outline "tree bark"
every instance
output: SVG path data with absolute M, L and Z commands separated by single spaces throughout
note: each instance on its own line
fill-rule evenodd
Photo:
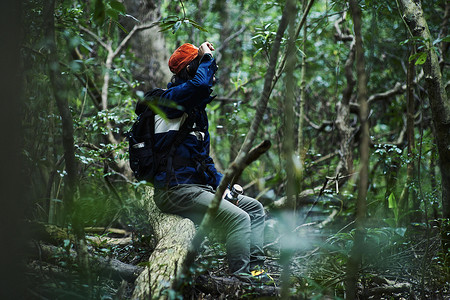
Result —
M 413 189 L 412 185 L 414 178 L 414 171 L 415 167 L 413 155 L 414 155 L 415 144 L 414 129 L 414 116 L 415 112 L 414 97 L 414 86 L 415 68 L 412 61 L 408 63 L 407 76 L 407 133 L 407 138 L 408 144 L 407 148 L 409 161 L 407 164 L 407 176 L 404 188 L 401 195 L 399 199 L 399 208 L 406 213 L 409 208 L 409 198 L 411 198 L 414 211 L 419 211 L 420 204 Z M 414 221 L 419 222 L 420 220 L 417 212 L 414 212 Z
M 347 41 L 351 42 L 348 56 L 344 66 L 345 77 L 347 82 L 347 84 L 342 93 L 342 100 L 336 104 L 336 118 L 335 123 L 340 139 L 339 151 L 340 159 L 337 167 L 336 168 L 335 175 L 337 178 L 342 177 L 344 178 L 353 171 L 353 154 L 352 150 L 354 129 L 350 125 L 350 102 L 354 87 L 356 84 L 353 73 L 353 69 L 355 58 L 355 43 L 354 36 L 342 33 L 348 30 L 341 30 L 339 26 L 345 21 L 346 12 L 336 23 L 335 26 L 337 32 L 335 38 L 343 42 Z
M 144 91 L 156 87 L 165 87 L 172 75 L 167 65 L 168 60 L 170 55 L 174 49 L 166 49 L 166 44 L 163 36 L 158 27 L 154 27 L 139 31 L 134 39 L 130 40 L 131 50 L 139 60 L 138 67 L 133 72 L 134 78 L 144 83 Z M 160 20 L 159 2 L 154 0 L 123 0 L 128 13 L 139 21 L 129 17 L 121 20 L 125 28 L 130 30 L 136 25 L 154 22 Z
M 412 36 L 421 38 L 426 45 L 424 50 L 428 56 L 423 66 L 425 75 L 426 87 L 428 92 L 435 130 L 435 138 L 439 155 L 439 164 L 441 175 L 443 217 L 450 220 L 450 102 L 447 95 L 442 77 L 438 59 L 436 52 L 432 49 L 432 38 L 430 34 L 426 20 L 424 18 L 420 0 L 401 0 L 402 16 L 409 29 Z M 450 246 L 450 238 L 448 234 L 449 228 L 446 228 L 442 234 L 443 239 L 444 253 L 448 253 Z
M 302 191 L 303 187 L 303 181 L 304 165 L 306 149 L 305 150 L 303 128 L 305 111 L 304 110 L 306 102 L 306 53 L 307 31 L 307 23 L 305 20 L 305 24 L 303 28 L 302 43 L 302 51 L 303 53 L 301 63 L 300 93 L 299 104 L 298 130 L 297 137 L 298 137 L 297 144 L 297 152 L 299 159 L 300 163 L 299 176 L 299 190 Z M 306 11 L 307 0 L 302 0 L 302 7 L 303 11 Z
M 195 226 L 191 220 L 176 215 L 166 214 L 159 211 L 153 200 L 153 189 L 150 187 L 146 187 L 143 199 L 149 203 L 148 211 L 150 224 L 154 231 L 154 235 L 157 241 L 157 245 L 149 259 L 147 267 L 138 277 L 132 299 L 162 299 L 167 297 L 162 294 L 165 289 L 170 288 L 172 281 L 176 277 L 178 270 L 183 264 L 190 244 L 195 232 Z
M 358 196 L 356 206 L 356 210 L 355 225 L 356 229 L 353 247 L 351 251 L 347 266 L 345 286 L 347 299 L 355 299 L 357 291 L 357 282 L 359 270 L 361 263 L 364 244 L 364 225 L 366 213 L 366 202 L 368 183 L 369 151 L 369 130 L 368 115 L 367 92 L 367 79 L 365 71 L 364 51 L 361 30 L 362 24 L 362 14 L 357 0 L 350 0 L 350 8 L 352 15 L 354 25 L 356 56 L 356 67 L 358 82 L 357 89 L 358 93 L 357 97 L 360 108 L 359 120 L 361 125 L 360 144 L 360 159 L 358 189 Z
M 285 215 L 287 223 L 288 233 L 296 227 L 296 202 L 299 191 L 298 180 L 296 169 L 296 161 L 294 149 L 295 138 L 294 127 L 295 122 L 294 117 L 294 104 L 296 85 L 294 74 L 297 61 L 297 54 L 295 28 L 295 20 L 297 16 L 297 6 L 295 0 L 287 0 L 285 5 L 288 11 L 288 36 L 286 56 L 285 81 L 285 88 L 286 92 L 283 111 L 284 119 L 283 152 L 285 159 L 286 177 L 286 188 L 287 206 L 289 213 Z M 281 243 L 280 263 L 284 266 L 281 275 L 282 286 L 281 293 L 281 297 L 285 299 L 289 298 L 290 276 L 291 272 L 290 267 L 290 261 L 295 249 L 292 248 L 291 235 Z

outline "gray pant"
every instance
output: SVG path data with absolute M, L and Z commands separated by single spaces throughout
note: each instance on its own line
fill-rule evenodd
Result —
M 264 209 L 260 202 L 252 198 L 240 194 L 237 206 L 226 200 L 222 200 L 215 218 L 214 223 L 215 228 L 221 230 L 226 239 L 227 259 L 228 259 L 230 271 L 234 274 L 249 273 L 250 269 L 258 265 L 262 267 L 264 260 L 263 245 L 265 216 Z M 214 197 L 215 192 L 212 187 L 206 185 L 188 184 L 181 184 L 166 190 L 157 190 L 155 193 L 155 203 L 163 212 L 176 214 L 191 219 L 194 223 L 199 224 L 207 210 L 208 207 Z

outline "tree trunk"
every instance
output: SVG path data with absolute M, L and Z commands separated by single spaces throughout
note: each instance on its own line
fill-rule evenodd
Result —
M 435 130 L 435 138 L 439 155 L 439 163 L 442 180 L 442 197 L 443 217 L 450 220 L 450 104 L 445 89 L 445 85 L 442 79 L 438 58 L 432 46 L 432 40 L 421 6 L 420 0 L 401 0 L 403 16 L 402 16 L 410 31 L 413 36 L 421 38 L 426 45 L 424 50 L 427 55 L 427 59 L 423 65 L 426 83 L 426 87 L 428 92 Z M 449 227 L 442 234 L 443 239 L 444 253 L 448 253 L 450 246 L 450 238 L 448 234 Z
M 174 215 L 161 213 L 153 201 L 153 189 L 149 187 L 145 188 L 144 200 L 149 202 L 148 212 L 150 224 L 154 231 L 154 234 L 157 241 L 157 245 L 149 259 L 148 266 L 138 277 L 132 299 L 160 299 L 166 297 L 161 294 L 165 289 L 170 288 L 172 280 L 176 277 L 178 270 L 182 265 L 185 259 L 190 244 L 195 232 L 195 226 L 191 220 Z
M 347 30 L 343 30 L 339 27 L 346 19 L 345 12 L 341 19 L 336 22 L 335 27 L 337 32 L 335 35 L 336 39 L 343 42 L 347 41 L 351 41 L 349 54 L 344 67 L 347 84 L 343 91 L 341 101 L 336 104 L 336 118 L 335 123 L 340 139 L 339 153 L 340 159 L 335 172 L 336 177 L 342 177 L 347 178 L 346 176 L 353 171 L 353 155 L 352 151 L 353 139 L 353 129 L 350 125 L 350 101 L 356 81 L 353 74 L 353 67 L 355 59 L 355 44 L 353 36 L 344 34 Z
M 140 31 L 130 42 L 131 50 L 139 60 L 138 68 L 133 71 L 134 78 L 144 83 L 144 91 L 156 87 L 165 87 L 171 76 L 171 73 L 167 65 L 170 54 L 176 49 L 166 49 L 165 44 L 165 40 L 158 26 Z M 124 27 L 130 29 L 136 25 L 149 23 L 160 20 L 160 14 L 159 10 L 160 4 L 153 0 L 123 0 L 128 14 L 139 20 L 139 22 L 129 17 L 123 20 Z
M 406 214 L 410 206 L 409 203 L 409 198 L 411 198 L 412 207 L 415 211 L 413 215 L 414 219 L 411 221 L 420 222 L 420 214 L 418 214 L 420 203 L 417 198 L 415 191 L 412 186 L 414 178 L 414 160 L 413 158 L 415 146 L 414 127 L 414 116 L 415 112 L 414 97 L 414 88 L 413 83 L 415 75 L 415 69 L 414 64 L 412 61 L 408 63 L 407 76 L 407 136 L 408 146 L 407 148 L 409 161 L 407 164 L 407 176 L 404 188 L 401 195 L 399 199 L 399 206 L 400 210 Z
M 302 191 L 303 187 L 303 177 L 306 148 L 304 144 L 303 123 L 304 116 L 305 114 L 304 110 L 306 101 L 306 55 L 307 29 L 307 24 L 305 20 L 305 24 L 303 28 L 302 45 L 302 50 L 303 54 L 301 62 L 301 67 L 300 90 L 300 96 L 298 124 L 298 132 L 297 151 L 300 163 L 299 176 L 299 191 Z M 303 0 L 302 3 L 302 7 L 303 11 L 306 11 L 307 1 Z
M 350 8 L 354 24 L 356 56 L 356 67 L 358 82 L 357 88 L 358 94 L 358 102 L 360 106 L 359 120 L 361 125 L 360 142 L 360 159 L 358 189 L 358 196 L 356 206 L 356 212 L 355 225 L 356 229 L 353 247 L 347 265 L 346 279 L 345 286 L 347 299 L 355 299 L 357 291 L 357 282 L 359 269 L 362 261 L 362 256 L 364 244 L 364 225 L 366 213 L 366 202 L 368 183 L 369 151 L 369 131 L 368 114 L 367 91 L 367 80 L 365 70 L 364 52 L 361 29 L 362 25 L 362 14 L 357 0 L 350 0 Z
M 43 14 L 45 25 L 46 40 L 48 53 L 48 64 L 52 91 L 61 117 L 62 125 L 62 136 L 64 151 L 65 168 L 67 173 L 65 177 L 64 192 L 64 204 L 66 221 L 70 221 L 74 232 L 76 236 L 76 241 L 77 245 L 79 262 L 82 270 L 87 272 L 88 268 L 88 260 L 87 247 L 83 228 L 81 224 L 76 220 L 75 215 L 74 195 L 76 191 L 78 182 L 77 167 L 77 162 L 75 156 L 73 121 L 71 112 L 69 106 L 66 91 L 66 84 L 60 71 L 59 64 L 56 41 L 56 36 L 54 19 L 55 5 L 55 0 L 50 0 L 44 4 Z
M 294 117 L 294 104 L 296 85 L 294 74 L 297 61 L 297 49 L 295 43 L 296 39 L 295 30 L 295 20 L 297 16 L 297 8 L 295 0 L 286 0 L 286 5 L 288 13 L 288 38 L 286 55 L 285 84 L 286 94 L 284 104 L 284 119 L 283 152 L 285 159 L 285 165 L 287 177 L 286 182 L 286 187 L 287 207 L 290 212 L 285 215 L 287 223 L 288 233 L 292 231 L 297 226 L 295 213 L 296 209 L 296 196 L 299 192 L 297 173 L 295 167 L 297 164 L 295 161 L 294 142 L 294 126 L 295 122 Z M 292 246 L 291 236 L 288 235 L 287 239 L 283 239 L 281 246 L 280 261 L 283 267 L 281 275 L 282 284 L 281 295 L 282 298 L 288 298 L 290 285 L 290 260 L 295 250 Z
M 44 14 L 46 39 L 48 52 L 48 62 L 49 72 L 53 95 L 55 99 L 62 121 L 62 136 L 64 151 L 64 157 L 67 175 L 65 177 L 65 192 L 64 197 L 66 208 L 70 210 L 73 208 L 73 196 L 77 180 L 77 163 L 75 157 L 75 153 L 73 131 L 73 122 L 67 98 L 65 83 L 60 71 L 57 50 L 55 32 L 54 16 L 55 6 L 55 0 L 51 0 L 45 3 L 44 10 L 43 9 Z

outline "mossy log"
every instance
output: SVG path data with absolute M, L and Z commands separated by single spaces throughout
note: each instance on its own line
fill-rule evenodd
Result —
M 162 213 L 156 206 L 153 200 L 153 189 L 150 187 L 145 187 L 144 199 L 148 204 L 149 221 L 154 231 L 155 239 L 158 241 L 156 247 L 151 255 L 146 269 L 141 273 L 136 282 L 136 286 L 133 294 L 132 299 L 156 299 L 167 298 L 163 295 L 163 291 L 171 286 L 171 284 L 184 260 L 188 249 L 195 232 L 195 226 L 191 220 L 174 215 Z

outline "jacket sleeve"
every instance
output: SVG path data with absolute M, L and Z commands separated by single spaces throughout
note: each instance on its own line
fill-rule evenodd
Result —
M 174 101 L 176 104 L 182 106 L 186 110 L 199 105 L 206 105 L 209 99 L 212 89 L 214 75 L 217 69 L 215 60 L 208 55 L 209 59 L 207 58 L 202 60 L 197 70 L 197 72 L 194 78 L 176 86 L 168 88 L 163 95 L 164 98 Z

